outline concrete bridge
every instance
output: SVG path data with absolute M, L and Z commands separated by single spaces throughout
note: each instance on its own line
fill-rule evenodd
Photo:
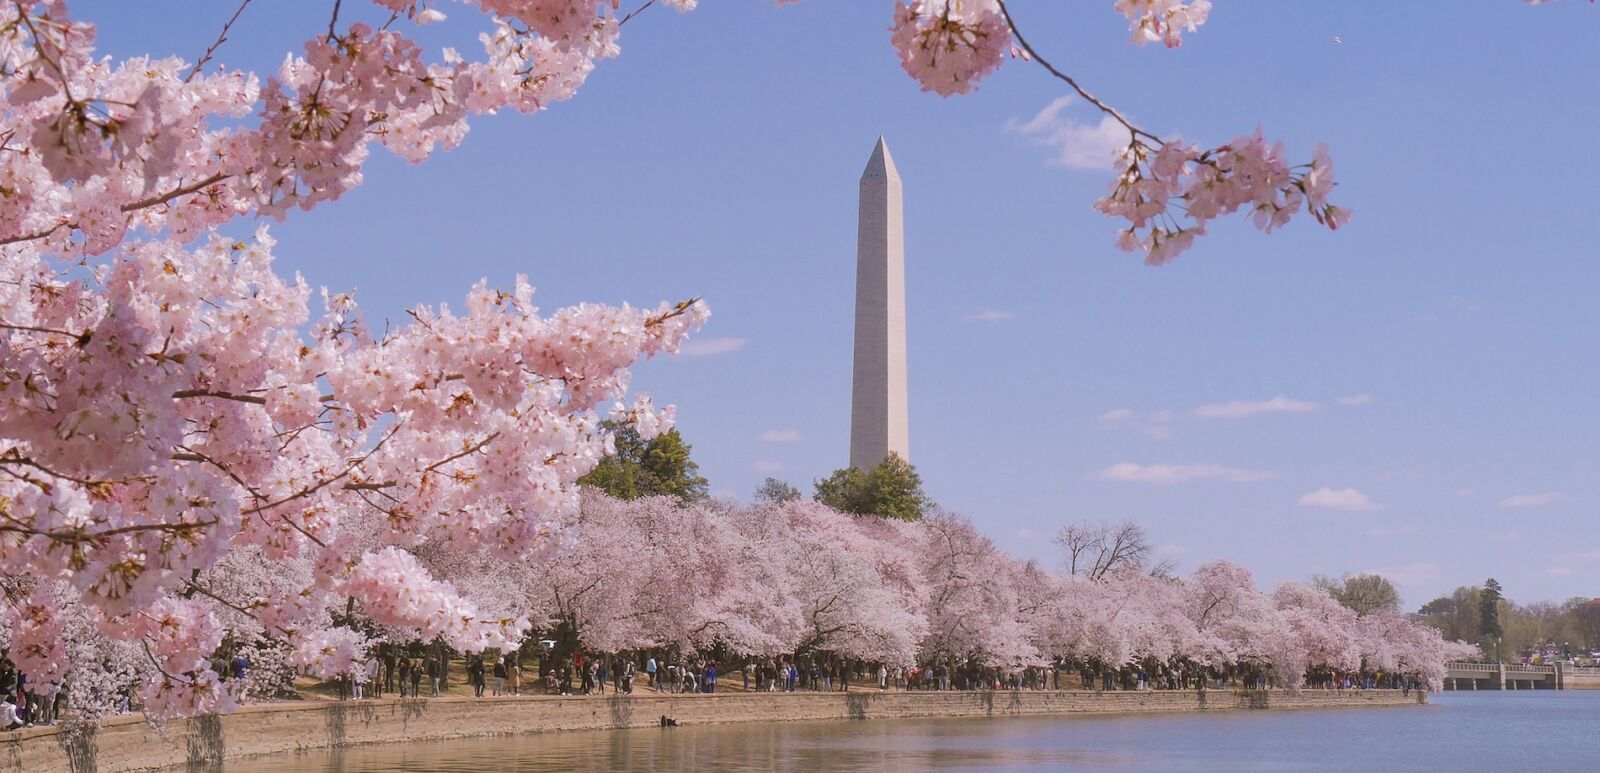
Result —
M 1454 662 L 1447 664 L 1445 690 L 1588 689 L 1600 689 L 1600 668 L 1580 668 L 1564 664 L 1538 665 Z

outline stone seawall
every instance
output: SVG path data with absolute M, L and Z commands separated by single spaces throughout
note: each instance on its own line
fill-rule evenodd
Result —
M 1418 692 L 1406 697 L 1396 690 L 1283 692 L 1209 690 L 1203 693 L 1156 691 L 1132 692 L 1052 691 L 994 692 L 884 692 L 686 695 L 639 693 L 624 697 L 516 697 L 285 703 L 248 706 L 233 714 L 169 722 L 158 728 L 136 716 L 114 717 L 89 733 L 44 727 L 0 734 L 0 771 L 115 773 L 189 765 L 199 766 L 239 757 L 361 744 L 386 744 L 504 734 L 656 726 L 664 714 L 682 726 L 749 721 L 854 720 L 925 717 L 976 717 L 1282 709 L 1416 705 L 1426 698 Z

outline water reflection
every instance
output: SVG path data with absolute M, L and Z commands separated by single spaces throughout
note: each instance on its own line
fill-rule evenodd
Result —
M 1164 771 L 1228 771 L 1513 770 L 1600 770 L 1600 736 L 1589 726 L 1600 709 L 1600 692 L 1529 693 L 1450 694 L 1425 707 L 1128 716 L 891 720 L 691 726 L 663 729 L 525 735 L 373 747 L 237 761 L 227 764 L 224 773 L 286 773 L 290 771 L 452 773 L 471 771 L 770 771 L 804 773 L 815 771 L 1050 771 L 1066 769 Z
M 749 724 L 509 736 L 346 749 L 323 753 L 243 760 L 226 765 L 226 773 L 288 773 L 292 771 L 324 771 L 328 773 L 377 773 L 381 771 L 411 771 L 417 773 L 462 773 L 489 770 L 518 771 L 639 771 L 684 770 L 766 771 L 804 773 L 820 770 L 881 773 L 887 770 L 929 770 L 1058 769 L 1068 767 L 1121 767 L 1133 759 L 1099 750 L 1075 750 L 1029 744 L 1043 729 L 1039 720 L 909 720 L 899 721 Z

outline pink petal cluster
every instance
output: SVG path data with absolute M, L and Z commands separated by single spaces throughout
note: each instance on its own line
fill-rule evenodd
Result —
M 37 684 L 41 695 L 54 696 L 71 665 L 61 612 L 47 585 L 39 584 L 27 596 L 0 608 L 0 627 L 5 631 L 0 636 L 0 645 L 18 668 Z
M 1011 33 L 995 0 L 897 0 L 891 29 L 891 41 L 906 72 L 921 84 L 923 90 L 946 96 L 971 92 L 977 82 L 999 68 L 1011 46 Z
M 493 32 L 482 34 L 483 57 L 475 62 L 450 49 L 436 62 L 425 61 L 422 48 L 402 32 L 359 24 L 308 40 L 300 56 L 289 56 L 271 78 L 238 71 L 195 72 L 182 59 L 137 57 L 117 63 L 94 57 L 94 26 L 70 18 L 62 2 L 11 3 L 0 9 L 0 25 L 10 39 L 0 49 L 0 93 L 5 95 L 0 134 L 27 143 L 31 153 L 0 153 L 0 243 L 39 240 L 48 251 L 103 253 L 118 245 L 130 229 L 166 233 L 184 243 L 243 214 L 279 215 L 332 200 L 359 183 L 373 141 L 414 163 L 425 159 L 438 147 L 453 148 L 467 134 L 467 119 L 508 107 L 530 113 L 572 96 L 599 60 L 617 55 L 618 22 L 591 0 L 482 0 L 478 5 L 493 18 Z M 411 0 L 381 0 L 380 4 L 425 24 L 444 16 Z
M 1142 46 L 1148 43 L 1159 42 L 1169 48 L 1176 48 L 1182 44 L 1183 31 L 1193 32 L 1205 22 L 1212 5 L 1206 0 L 1116 0 L 1115 9 L 1129 19 L 1131 35 L 1129 42 Z
M 225 689 L 217 673 L 210 666 L 209 655 L 220 647 L 226 631 L 204 601 L 167 597 L 122 620 L 107 620 L 101 627 L 110 636 L 141 641 L 154 669 L 142 697 L 146 713 L 157 718 L 175 717 L 231 711 L 237 706 L 236 695 Z
M 1095 209 L 1130 224 L 1119 232 L 1118 246 L 1127 251 L 1143 251 L 1149 265 L 1163 265 L 1191 246 L 1195 237 L 1205 233 L 1208 221 L 1246 208 L 1256 226 L 1269 233 L 1290 220 L 1302 208 L 1321 224 L 1335 230 L 1348 221 L 1351 212 L 1326 201 L 1335 184 L 1332 164 L 1324 145 L 1317 146 L 1312 163 L 1294 168 L 1285 159 L 1282 143 L 1268 144 L 1259 128 L 1254 134 L 1237 138 L 1225 145 L 1202 152 L 1196 145 L 1168 142 L 1153 149 L 1136 136 L 1118 156 L 1117 173 L 1108 194 L 1095 203 Z
M 519 642 L 529 625 L 525 618 L 485 620 L 471 601 L 464 599 L 450 582 L 435 580 L 412 554 L 391 546 L 365 554 L 336 588 L 337 592 L 358 602 L 363 613 L 377 623 L 411 630 L 423 641 L 441 638 L 457 649 L 478 653 L 489 647 L 506 648 Z M 361 641 L 337 637 L 342 651 L 359 653 Z M 337 672 L 347 667 L 352 659 L 343 657 L 331 667 Z

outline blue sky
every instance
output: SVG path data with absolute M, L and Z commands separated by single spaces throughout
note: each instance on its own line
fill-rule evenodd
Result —
M 1590 3 L 1286 3 L 1218 0 L 1208 23 L 1178 50 L 1131 47 L 1110 2 L 1015 1 L 1012 9 L 1039 50 L 1150 130 L 1215 145 L 1260 126 L 1305 161 L 1318 140 L 1330 144 L 1341 184 L 1334 199 L 1356 215 L 1337 235 L 1304 220 L 1266 237 L 1243 221 L 1220 223 L 1172 266 L 1154 270 L 1113 247 L 1113 221 L 1090 210 L 1110 175 L 1071 166 L 1100 116 L 1072 103 L 1056 116 L 1085 127 L 1067 147 L 1015 130 L 1065 93 L 1037 67 L 1013 61 L 966 98 L 925 95 L 900 70 L 888 42 L 889 2 L 707 0 L 687 16 L 654 7 L 623 30 L 623 57 L 602 64 L 576 99 L 536 115 L 480 119 L 462 147 L 414 168 L 376 149 L 363 186 L 335 203 L 275 226 L 280 269 L 357 295 L 373 318 L 400 320 L 413 303 L 457 302 L 480 276 L 503 286 L 526 272 L 547 308 L 582 301 L 647 303 L 703 295 L 715 312 L 698 354 L 638 367 L 635 386 L 679 407 L 680 426 L 715 491 L 745 496 L 768 474 L 805 486 L 847 461 L 856 181 L 878 134 L 886 136 L 905 185 L 912 458 L 937 502 L 969 516 L 1008 550 L 1055 561 L 1048 535 L 1070 520 L 1137 518 L 1183 569 L 1217 556 L 1241 560 L 1263 581 L 1378 569 L 1399 582 L 1409 607 L 1493 574 L 1516 600 L 1600 595 L 1600 415 L 1597 411 L 1600 169 L 1593 143 L 1600 116 L 1600 16 Z M 103 53 L 198 56 L 237 3 L 82 1 L 74 13 L 100 23 Z M 269 70 L 325 24 L 329 2 L 256 0 L 217 59 L 228 66 Z M 442 3 L 450 21 L 418 32 L 425 44 L 469 46 L 484 20 L 464 5 Z

